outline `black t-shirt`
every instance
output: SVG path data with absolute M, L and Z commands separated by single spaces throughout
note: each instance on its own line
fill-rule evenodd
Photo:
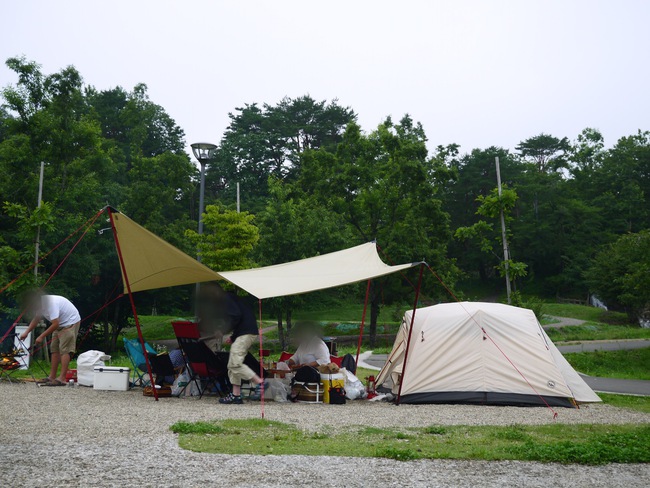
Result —
M 236 340 L 238 337 L 249 334 L 258 335 L 258 329 L 256 319 L 251 308 L 245 305 L 241 299 L 233 292 L 227 292 L 227 304 L 228 314 L 232 331 L 232 341 Z

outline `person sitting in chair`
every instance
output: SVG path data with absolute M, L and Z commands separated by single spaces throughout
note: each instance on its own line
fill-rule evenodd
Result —
M 288 366 L 294 370 L 307 366 L 315 368 L 330 363 L 330 353 L 325 343 L 322 339 L 322 329 L 317 324 L 301 323 L 295 327 L 294 339 L 298 346 L 295 353 L 287 362 Z

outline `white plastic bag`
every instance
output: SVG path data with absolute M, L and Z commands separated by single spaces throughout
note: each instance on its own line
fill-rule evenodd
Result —
M 79 355 L 77 359 L 77 383 L 84 386 L 94 386 L 94 366 L 105 366 L 104 361 L 110 360 L 111 356 L 105 354 L 104 352 L 95 350 L 89 350 Z
M 267 379 L 269 387 L 265 390 L 265 394 L 264 396 L 265 400 L 272 400 L 281 403 L 288 402 L 288 395 L 289 391 L 286 385 L 279 379 Z
M 179 396 L 183 390 L 188 384 L 190 380 L 190 375 L 185 368 L 175 379 L 172 386 L 171 391 L 172 396 Z
M 362 399 L 367 398 L 367 392 L 363 384 L 354 374 L 344 368 L 339 371 L 345 375 L 345 388 L 346 396 L 349 400 Z

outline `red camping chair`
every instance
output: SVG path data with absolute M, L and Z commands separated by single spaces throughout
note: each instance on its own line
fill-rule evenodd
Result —
M 180 348 L 183 352 L 189 369 L 192 374 L 190 381 L 194 381 L 198 388 L 200 393 L 200 398 L 204 393 L 206 388 L 211 385 L 218 385 L 219 380 L 227 375 L 227 367 L 219 359 L 216 354 L 209 349 L 200 339 L 198 324 L 190 321 L 173 321 L 172 325 Z M 206 387 L 202 388 L 200 380 L 206 380 Z

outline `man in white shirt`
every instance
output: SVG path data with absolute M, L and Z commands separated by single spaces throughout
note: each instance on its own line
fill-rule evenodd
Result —
M 330 363 L 330 354 L 326 344 L 321 338 L 319 328 L 308 324 L 303 325 L 301 324 L 296 327 L 295 337 L 299 345 L 293 356 L 288 360 L 287 364 L 293 369 L 298 369 L 305 366 L 310 366 L 316 368 Z
M 64 386 L 66 382 L 66 376 L 71 356 L 76 350 L 76 341 L 81 319 L 78 310 L 67 298 L 56 295 L 48 295 L 39 292 L 31 294 L 28 300 L 28 307 L 33 313 L 33 319 L 24 333 L 20 335 L 20 340 L 25 340 L 29 333 L 34 330 L 42 319 L 48 320 L 51 324 L 44 332 L 35 339 L 35 344 L 41 344 L 51 333 L 53 337 L 50 345 L 51 355 L 51 369 L 49 377 L 42 379 L 41 383 L 48 386 Z M 61 364 L 61 374 L 57 377 L 58 365 Z

